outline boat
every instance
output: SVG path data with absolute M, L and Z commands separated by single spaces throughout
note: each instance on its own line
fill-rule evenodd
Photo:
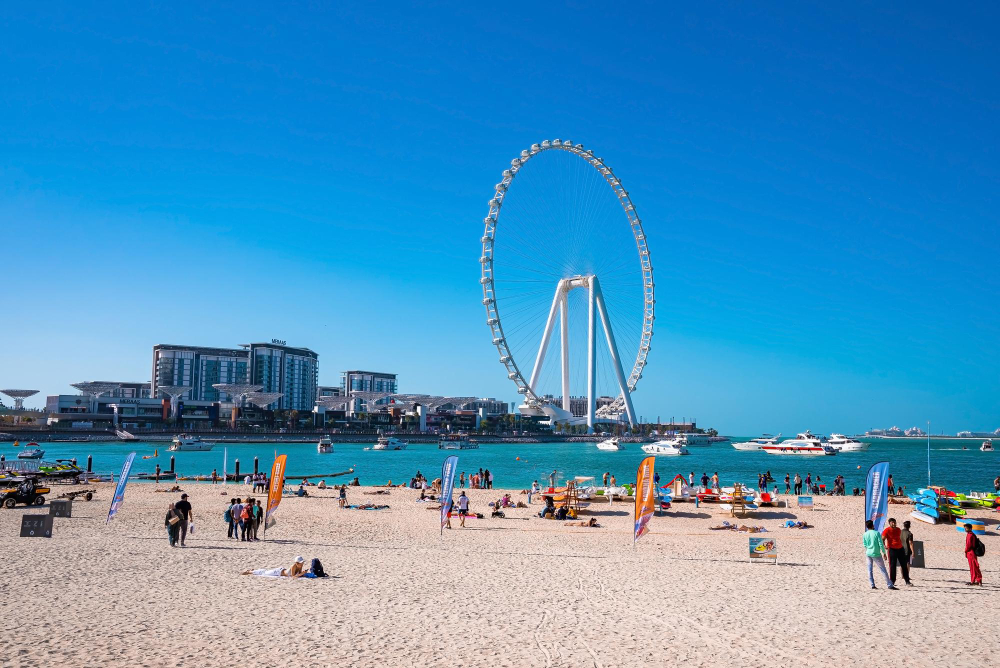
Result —
M 604 451 L 618 451 L 624 449 L 624 445 L 619 442 L 619 439 L 615 438 L 609 438 L 601 441 L 596 444 L 597 449 Z
M 825 442 L 839 452 L 859 452 L 868 450 L 870 444 L 855 440 L 840 434 L 830 434 L 830 436 Z
M 686 455 L 690 454 L 684 444 L 678 439 L 674 439 L 655 442 L 641 446 L 641 448 L 646 454 L 665 456 L 682 455 Z
M 781 436 L 780 432 L 776 437 L 769 434 L 765 434 L 760 437 L 749 440 L 751 441 L 736 443 L 732 443 L 732 447 L 737 450 L 746 451 L 759 451 L 765 445 L 776 445 Z
M 686 447 L 698 447 L 709 446 L 712 442 L 712 438 L 709 434 L 697 433 L 684 433 L 677 436 Z
M 380 434 L 376 444 L 372 446 L 371 450 L 390 451 L 402 450 L 406 448 L 408 444 L 400 439 L 390 436 L 388 437 L 382 434 Z
M 328 435 L 324 435 L 319 441 L 317 445 L 317 451 L 321 454 L 334 452 L 334 448 L 331 437 Z
M 443 434 L 439 437 L 438 448 L 448 450 L 457 450 L 478 449 L 479 445 L 470 441 L 467 434 L 461 432 L 454 434 Z
M 992 442 L 993 441 L 988 439 L 982 443 L 980 447 L 980 451 L 985 452 L 993 452 L 994 450 Z
M 44 455 L 44 451 L 37 447 L 33 448 L 26 447 L 26 448 L 18 453 L 17 457 L 20 459 L 41 459 Z
M 788 455 L 809 455 L 813 456 L 834 455 L 838 452 L 831 446 L 822 442 L 821 439 L 808 431 L 798 434 L 795 439 L 789 439 L 779 443 L 761 446 L 761 450 L 769 454 Z
M 184 451 L 210 451 L 214 447 L 214 443 L 202 442 L 200 436 L 193 436 L 185 434 L 181 434 L 174 437 L 168 450 L 173 452 Z

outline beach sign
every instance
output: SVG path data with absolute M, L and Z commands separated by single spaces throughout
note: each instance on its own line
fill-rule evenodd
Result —
M 120 477 L 115 490 L 106 523 L 110 523 L 111 520 L 118 511 L 123 501 L 124 493 L 131 467 L 136 453 L 132 452 L 127 456 L 123 465 Z
M 776 564 L 778 553 L 776 543 L 776 539 L 761 537 L 749 537 L 749 556 L 751 562 L 759 560 L 771 559 Z
M 44 537 L 51 538 L 53 525 L 53 516 L 50 514 L 43 515 L 37 514 L 26 514 L 22 516 L 20 533 L 20 537 Z
M 919 541 L 913 540 L 913 551 L 910 563 L 910 568 L 925 568 L 925 562 L 924 545 L 923 541 Z
M 654 468 L 655 456 L 644 458 L 638 467 L 637 474 L 635 496 L 635 514 L 633 544 L 643 535 L 647 532 L 647 525 L 655 509 L 654 486 Z
M 266 530 L 268 523 L 279 504 L 281 499 L 284 482 L 286 459 L 286 455 L 277 456 L 272 467 L 270 485 L 267 502 L 264 524 L 264 532 L 266 535 Z
M 443 535 L 443 529 L 448 520 L 448 515 L 452 498 L 455 474 L 457 470 L 458 457 L 453 455 L 446 458 L 442 466 L 442 489 L 440 501 L 441 501 L 440 533 Z
M 797 506 L 800 508 L 804 508 L 813 509 L 813 496 L 797 496 Z
M 865 508 L 865 521 L 873 520 L 875 530 L 881 533 L 887 521 L 889 462 L 880 462 L 873 465 L 869 470 L 866 483 Z

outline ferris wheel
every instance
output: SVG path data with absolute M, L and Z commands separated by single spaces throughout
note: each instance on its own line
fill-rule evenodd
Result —
M 522 414 L 549 417 L 553 422 L 593 426 L 598 421 L 619 421 L 624 413 L 631 425 L 637 422 L 631 398 L 647 362 L 654 321 L 654 283 L 646 237 L 633 203 L 617 176 L 593 151 L 573 142 L 556 139 L 534 144 L 510 162 L 490 201 L 482 239 L 481 282 L 488 323 L 500 360 L 523 399 Z M 560 355 L 548 355 L 557 324 L 559 329 Z

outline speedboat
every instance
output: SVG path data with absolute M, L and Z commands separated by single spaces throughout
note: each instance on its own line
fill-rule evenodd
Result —
M 173 452 L 182 451 L 210 451 L 214 447 L 214 443 L 202 442 L 200 436 L 193 436 L 185 434 L 181 434 L 174 437 L 168 450 Z
M 985 452 L 993 452 L 994 450 L 992 440 L 987 440 L 982 443 L 980 447 L 980 451 Z
M 781 436 L 780 432 L 777 436 L 772 436 L 769 434 L 765 434 L 759 437 L 746 442 L 736 443 L 732 443 L 732 447 L 737 450 L 748 451 L 757 451 L 762 449 L 762 446 L 769 445 L 776 445 Z
M 376 444 L 370 449 L 375 450 L 402 450 L 406 448 L 408 444 L 404 441 L 395 437 L 390 437 L 380 434 Z
M 442 434 L 439 439 L 438 444 L 439 449 L 452 450 L 457 450 L 478 449 L 479 445 L 470 441 L 467 434 L 463 433 L 458 433 L 454 434 Z
M 334 452 L 334 448 L 331 437 L 328 435 L 324 435 L 319 441 L 317 447 L 317 451 L 321 454 Z
M 817 456 L 830 455 L 835 455 L 838 451 L 807 430 L 806 432 L 797 434 L 796 439 L 789 439 L 779 443 L 761 446 L 761 450 L 769 454 L 788 455 L 813 455 Z
M 44 455 L 44 451 L 37 447 L 31 448 L 27 447 L 18 453 L 17 457 L 20 459 L 41 459 Z M 38 445 L 33 443 L 29 445 Z
M 684 444 L 677 438 L 672 440 L 666 440 L 644 445 L 640 448 L 647 454 L 667 456 L 670 455 L 686 455 L 690 454 Z
M 855 452 L 866 451 L 870 444 L 851 439 L 841 434 L 830 434 L 830 436 L 825 442 L 839 452 Z
M 597 449 L 604 451 L 618 451 L 624 449 L 624 445 L 620 443 L 617 438 L 609 438 L 601 441 L 596 444 Z

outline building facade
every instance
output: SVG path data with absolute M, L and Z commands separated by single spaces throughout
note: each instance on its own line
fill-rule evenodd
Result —
M 398 393 L 397 380 L 397 375 L 388 373 L 354 370 L 350 371 L 343 371 L 341 375 L 341 390 L 345 396 L 352 391 L 375 392 L 383 392 L 393 394 Z
M 284 394 L 272 408 L 280 410 L 312 411 L 318 395 L 318 354 L 307 348 L 291 347 L 275 341 L 271 343 L 254 343 L 248 344 L 251 363 L 250 383 L 263 385 L 262 393 L 276 392 Z
M 223 383 L 247 383 L 249 364 L 249 353 L 247 349 L 158 344 L 153 347 L 152 376 L 152 397 L 157 398 L 161 388 L 167 386 L 179 386 L 192 388 L 181 396 L 181 400 L 208 401 L 231 401 L 231 396 L 215 389 L 212 385 Z

